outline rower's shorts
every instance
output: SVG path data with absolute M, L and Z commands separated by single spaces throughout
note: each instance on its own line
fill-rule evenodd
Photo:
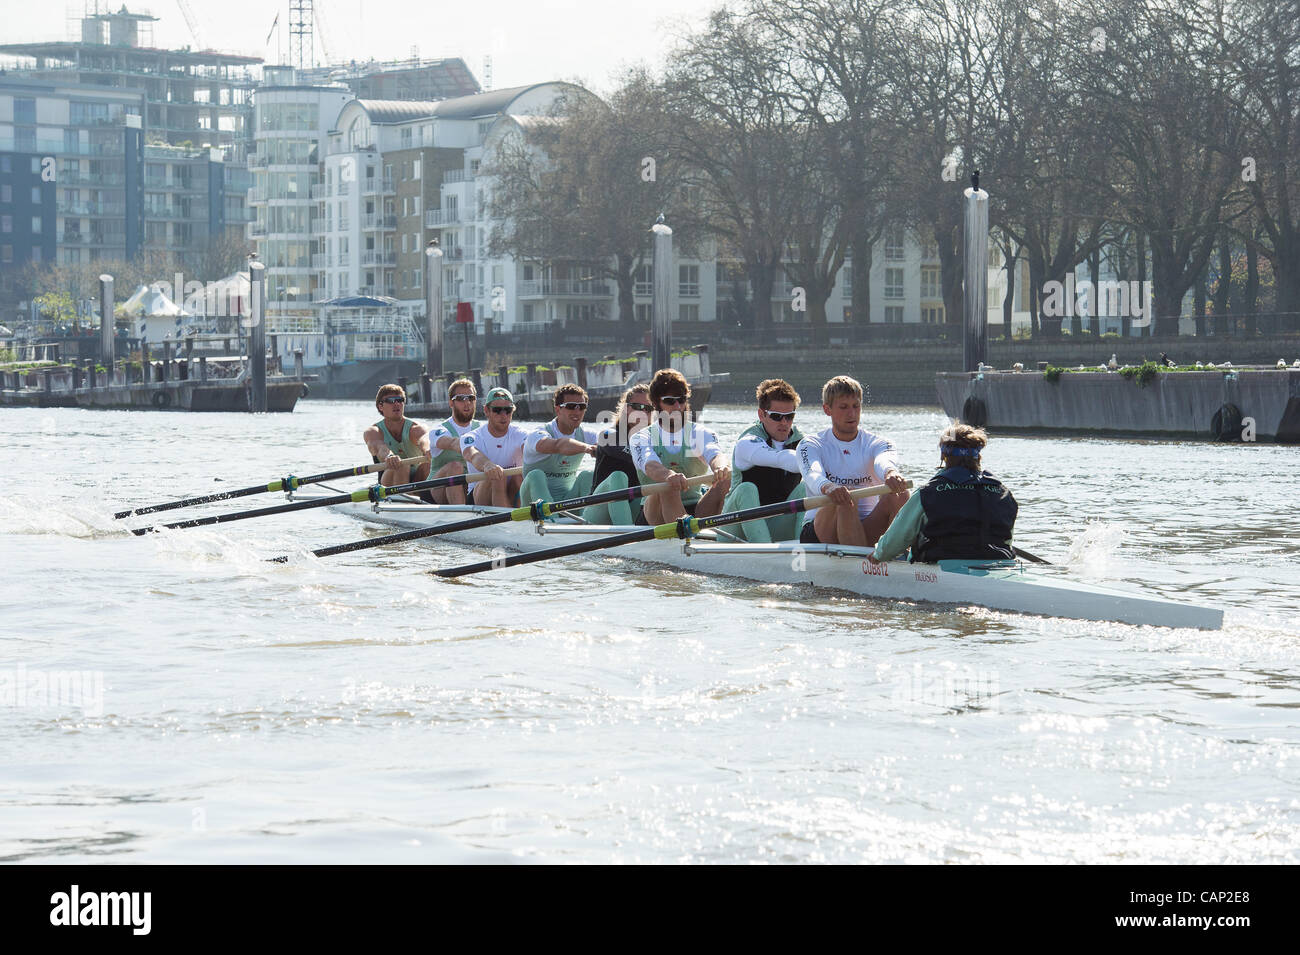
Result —
M 813 521 L 807 521 L 803 526 L 799 538 L 800 543 L 815 544 L 821 543 L 816 533 Z

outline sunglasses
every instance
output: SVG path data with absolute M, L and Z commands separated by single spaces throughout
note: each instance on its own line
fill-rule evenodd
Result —
M 652 405 L 629 402 L 627 407 L 632 410 L 649 413 L 654 410 Z
M 497 414 L 512 414 L 515 409 L 514 406 L 492 406 L 487 409 L 489 412 Z
M 585 402 L 565 402 L 557 404 L 557 407 L 569 410 L 585 410 L 589 405 Z
M 777 412 L 765 411 L 766 416 L 777 422 L 782 422 L 795 419 L 795 411 L 787 412 Z
M 397 396 L 388 396 L 380 400 L 382 403 L 393 404 L 403 404 L 407 400 L 403 397 Z
M 453 396 L 451 400 L 456 401 L 469 402 L 473 402 L 477 400 L 477 396 L 474 394 L 459 394 L 454 396 Z
M 686 405 L 690 400 L 684 396 L 664 396 L 659 399 L 661 404 L 670 407 L 680 405 Z

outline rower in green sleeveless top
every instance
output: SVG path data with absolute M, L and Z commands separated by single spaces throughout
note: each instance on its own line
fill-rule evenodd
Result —
M 433 429 L 431 443 L 437 452 L 432 461 L 432 471 L 435 477 L 446 477 L 465 473 L 466 466 L 460 450 L 460 438 L 481 426 L 474 418 L 477 402 L 474 382 L 465 378 L 454 380 L 448 389 L 451 415 Z M 466 488 L 458 485 L 453 487 L 433 489 L 430 493 L 437 503 L 444 504 L 462 505 L 466 503 Z
M 737 483 L 726 498 L 723 509 L 727 512 L 804 498 L 805 494 L 798 455 L 795 449 L 804 437 L 792 422 L 801 398 L 791 385 L 780 379 L 769 379 L 760 383 L 755 391 L 758 404 L 758 422 L 741 434 L 732 452 L 732 471 Z M 764 543 L 798 538 L 802 515 L 790 514 L 740 524 L 741 533 L 748 541 Z
M 523 450 L 523 481 L 520 491 L 520 500 L 528 504 L 536 500 L 557 501 L 587 495 L 591 489 L 592 471 L 582 469 L 586 459 L 595 456 L 597 436 L 595 429 L 582 424 L 588 405 L 588 396 L 584 389 L 575 384 L 563 384 L 558 387 L 552 397 L 556 416 L 542 428 L 529 435 Z
M 719 514 L 730 486 L 731 470 L 713 432 L 690 421 L 690 385 L 679 371 L 669 368 L 656 371 L 650 386 L 650 395 L 656 414 L 653 425 L 632 436 L 629 446 L 641 483 L 668 483 L 666 491 L 647 496 L 638 523 L 659 524 L 676 520 L 689 513 L 700 518 Z M 686 486 L 686 479 L 711 472 L 715 478 L 708 492 L 702 495 L 698 486 Z
M 376 396 L 376 406 L 382 415 L 381 420 L 363 431 L 363 440 L 376 463 L 383 463 L 387 466 L 380 475 L 379 484 L 388 486 L 426 480 L 430 473 L 431 452 L 428 432 L 423 425 L 405 417 L 405 391 L 398 385 L 389 383 L 380 387 Z M 422 456 L 429 459 L 413 467 L 399 462 L 403 459 Z

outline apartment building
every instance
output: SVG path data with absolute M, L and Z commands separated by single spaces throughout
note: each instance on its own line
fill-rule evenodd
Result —
M 423 311 L 423 249 L 436 236 L 444 252 L 444 299 L 450 319 L 458 301 L 472 302 L 477 320 L 506 321 L 506 314 L 490 291 L 513 278 L 514 262 L 486 258 L 486 209 L 478 174 L 486 138 L 495 123 L 505 116 L 526 117 L 544 113 L 560 95 L 591 95 L 568 83 L 542 83 L 433 102 L 353 100 L 344 107 L 330 136 L 317 220 L 323 247 L 318 254 L 318 301 L 352 293 L 391 296 L 418 311 Z
M 254 97 L 255 146 L 249 160 L 253 186 L 248 194 L 249 217 L 248 237 L 266 268 L 267 317 L 271 328 L 290 327 L 296 319 L 309 323 L 315 316 L 310 304 L 316 295 L 315 256 L 323 254 L 324 238 L 314 230 L 317 203 L 324 198 L 326 186 L 321 177 L 321 154 L 335 121 L 351 94 L 347 87 L 302 85 L 292 67 L 266 67 Z
M 116 12 L 91 1 L 79 21 L 78 40 L 0 44 L 0 64 L 22 76 L 51 85 L 83 84 L 121 92 L 129 90 L 143 97 L 142 123 L 152 136 L 168 144 L 221 149 L 227 161 L 242 162 L 250 136 L 251 96 L 255 79 L 252 68 L 261 63 L 261 58 L 212 51 L 168 50 L 152 47 L 152 24 L 160 19 L 146 12 L 131 12 L 123 5 Z

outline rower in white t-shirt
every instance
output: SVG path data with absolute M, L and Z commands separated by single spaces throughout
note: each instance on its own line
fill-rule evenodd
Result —
M 823 412 L 832 419 L 832 426 L 819 434 L 805 437 L 797 449 L 804 482 L 809 496 L 828 495 L 832 504 L 807 512 L 800 539 L 804 543 L 836 543 L 858 546 L 875 545 L 909 497 L 894 446 L 885 438 L 873 434 L 860 427 L 862 388 L 856 380 L 847 376 L 836 376 L 823 387 Z M 847 493 L 856 488 L 887 483 L 895 493 L 874 497 L 854 499 Z
M 470 498 L 472 503 L 503 507 L 517 507 L 517 495 L 522 478 L 518 475 L 507 478 L 503 469 L 522 466 L 524 445 L 530 432 L 511 421 L 515 406 L 512 394 L 506 389 L 498 387 L 490 390 L 482 401 L 487 415 L 486 423 L 460 438 L 460 448 L 471 473 L 484 473 L 484 479 L 473 486 Z

